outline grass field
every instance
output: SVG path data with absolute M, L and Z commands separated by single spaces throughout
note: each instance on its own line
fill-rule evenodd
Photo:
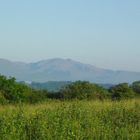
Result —
M 130 100 L 117 102 L 107 101 L 63 101 L 65 102 L 59 101 L 47 101 L 44 103 L 33 105 L 10 105 L 0 106 L 0 140 L 95 140 L 136 140 L 140 140 L 140 99 L 136 100 Z

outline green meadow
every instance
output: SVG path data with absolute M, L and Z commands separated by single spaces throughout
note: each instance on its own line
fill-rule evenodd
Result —
M 28 104 L 0 105 L 0 140 L 140 140 L 140 99 L 132 99 L 130 100 L 112 101 L 108 100 L 100 101 L 96 100 L 92 101 L 84 100 L 80 101 L 78 100 L 70 101 L 66 101 L 50 100 L 32 105 Z

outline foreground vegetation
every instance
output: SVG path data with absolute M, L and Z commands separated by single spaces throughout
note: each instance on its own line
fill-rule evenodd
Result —
M 4 76 L 0 76 L 0 140 L 92 140 L 96 139 L 103 140 L 139 140 L 140 136 L 140 82 L 138 81 L 130 85 L 127 83 L 122 83 L 114 86 L 109 89 L 105 89 L 96 84 L 91 83 L 84 81 L 78 81 L 70 84 L 61 89 L 57 92 L 49 92 L 46 90 L 39 90 L 33 89 L 27 85 L 16 82 L 15 78 L 7 78 Z
M 0 139 L 3 140 L 63 140 L 91 140 L 95 139 L 104 140 L 139 140 L 140 136 L 140 100 L 136 100 L 132 100 L 118 101 L 84 101 L 86 100 L 81 101 L 77 100 L 73 101 L 48 101 L 40 104 L 30 105 L 26 104 L 10 105 L 0 106 Z

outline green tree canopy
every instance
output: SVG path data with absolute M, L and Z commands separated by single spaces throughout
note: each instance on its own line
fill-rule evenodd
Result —
M 35 90 L 31 88 L 25 84 L 16 82 L 16 79 L 12 77 L 7 78 L 7 77 L 0 75 L 0 102 L 2 102 L 2 100 L 7 100 L 9 102 L 29 102 L 33 103 L 44 100 L 47 96 L 47 90 Z
M 99 98 L 99 99 L 103 98 L 108 95 L 108 94 L 107 90 L 106 90 L 99 86 L 95 84 L 90 83 L 86 81 L 78 81 L 74 82 L 72 84 L 68 85 L 64 88 L 61 90 L 61 94 L 62 93 L 64 98 L 67 99 L 85 99 L 89 98 L 87 99 Z
M 136 81 L 132 83 L 132 88 L 136 93 L 140 94 L 140 81 Z
M 121 83 L 112 87 L 111 88 L 110 90 L 112 94 L 112 98 L 114 99 L 129 98 L 130 98 L 134 97 L 134 93 L 132 89 L 130 87 L 128 83 Z

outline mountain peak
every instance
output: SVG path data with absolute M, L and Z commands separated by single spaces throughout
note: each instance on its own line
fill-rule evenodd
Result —
M 140 73 L 136 72 L 120 71 L 105 70 L 105 69 L 98 68 L 92 65 L 82 63 L 71 59 L 54 58 L 52 59 L 43 60 L 33 63 L 14 62 L 4 59 L 0 59 L 0 73 L 7 76 L 13 76 L 17 78 L 17 80 L 22 81 L 33 81 L 37 82 L 56 81 L 69 81 L 84 80 L 99 83 L 110 83 L 112 84 L 122 82 L 132 82 L 138 80 L 140 80 Z

